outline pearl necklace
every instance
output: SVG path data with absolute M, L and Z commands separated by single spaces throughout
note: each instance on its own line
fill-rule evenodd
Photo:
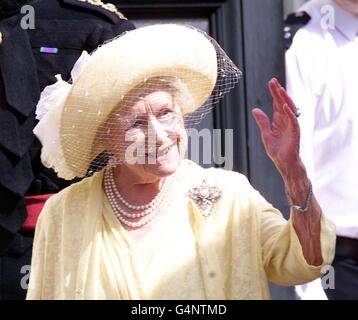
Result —
M 173 181 L 172 177 L 165 179 L 164 183 L 161 189 L 157 195 L 150 203 L 144 206 L 149 206 L 146 210 L 136 213 L 129 213 L 119 206 L 116 199 L 120 198 L 116 195 L 119 194 L 115 184 L 112 170 L 105 172 L 104 183 L 105 192 L 112 208 L 118 219 L 124 224 L 130 227 L 138 228 L 148 223 L 156 217 L 160 213 L 159 206 L 163 201 L 166 197 L 169 191 Z M 133 221 L 126 219 L 128 218 L 132 219 L 139 218 L 144 218 L 138 221 Z M 142 208 L 143 206 L 138 206 L 130 205 L 133 207 Z M 125 203 L 129 204 L 126 200 Z M 128 206 L 130 209 L 134 209 Z M 123 200 L 125 199 L 121 196 Z
M 138 210 L 142 210 L 150 208 L 152 208 L 156 203 L 161 201 L 163 196 L 163 192 L 161 192 L 162 190 L 167 188 L 167 184 L 168 180 L 166 178 L 164 182 L 161 190 L 149 203 L 142 205 L 134 205 L 127 202 L 119 192 L 116 186 L 114 178 L 113 170 L 110 170 L 109 173 L 108 181 L 111 186 L 111 187 L 115 194 L 122 204 L 129 208 L 129 209 Z

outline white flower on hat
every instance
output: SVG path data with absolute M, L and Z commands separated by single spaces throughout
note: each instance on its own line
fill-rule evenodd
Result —
M 73 179 L 75 176 L 71 169 L 66 166 L 61 146 L 59 132 L 61 116 L 64 104 L 71 89 L 72 84 L 63 80 L 60 75 L 56 75 L 57 82 L 46 87 L 42 92 L 35 111 L 36 119 L 40 120 L 33 131 L 42 144 L 41 160 L 46 167 L 55 169 L 58 173 L 59 177 L 66 179 Z M 77 80 L 90 58 L 90 56 L 87 51 L 83 51 L 80 57 L 75 64 L 71 72 L 71 77 L 73 82 Z M 56 169 L 61 168 L 61 170 Z

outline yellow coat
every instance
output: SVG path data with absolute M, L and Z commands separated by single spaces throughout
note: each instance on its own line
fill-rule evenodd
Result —
M 30 281 L 27 299 L 269 299 L 268 280 L 280 285 L 291 285 L 308 282 L 320 276 L 321 266 L 316 267 L 306 264 L 299 241 L 291 221 L 287 221 L 254 189 L 243 175 L 219 169 L 204 169 L 185 159 L 180 166 L 185 178 L 175 185 L 169 209 L 157 219 L 151 231 L 138 241 L 134 241 L 115 216 L 102 189 L 103 171 L 65 189 L 47 202 L 39 218 L 35 236 Z M 215 209 L 209 217 L 204 217 L 199 209 L 187 195 L 189 189 L 201 185 L 204 178 L 210 186 L 217 186 L 222 192 L 222 196 L 216 204 Z M 322 214 L 321 225 L 321 241 L 323 265 L 330 264 L 334 256 L 335 238 L 335 226 Z

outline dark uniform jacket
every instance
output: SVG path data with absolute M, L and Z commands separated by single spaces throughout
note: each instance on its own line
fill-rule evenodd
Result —
M 43 88 L 56 82 L 54 75 L 61 74 L 63 79 L 69 80 L 71 69 L 83 50 L 92 51 L 106 40 L 110 39 L 128 30 L 134 29 L 134 25 L 126 19 L 120 19 L 120 13 L 109 10 L 102 4 L 96 6 L 95 1 L 63 0 L 44 0 L 30 3 L 34 7 L 35 17 L 35 28 L 24 30 L 21 25 L 22 19 L 26 19 L 27 10 L 23 15 L 19 10 L 6 18 L 6 12 L 1 12 L 2 18 L 0 22 L 0 57 L 0 255 L 5 251 L 27 216 L 24 196 L 50 193 L 54 193 L 67 186 L 69 182 L 59 179 L 53 171 L 43 167 L 40 160 L 41 145 L 34 135 L 32 131 L 36 124 L 35 115 L 35 109 Z M 40 53 L 41 47 L 57 48 L 57 53 Z

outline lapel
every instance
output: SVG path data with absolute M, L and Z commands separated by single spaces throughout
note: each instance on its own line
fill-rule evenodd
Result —
M 18 15 L 7 19 L 0 21 L 0 30 L 3 40 L 0 46 L 0 70 L 5 91 L 6 99 L 9 105 L 15 109 L 26 118 L 33 113 L 40 95 L 40 90 L 35 60 L 32 51 L 27 32 L 21 28 L 20 23 L 21 16 Z

